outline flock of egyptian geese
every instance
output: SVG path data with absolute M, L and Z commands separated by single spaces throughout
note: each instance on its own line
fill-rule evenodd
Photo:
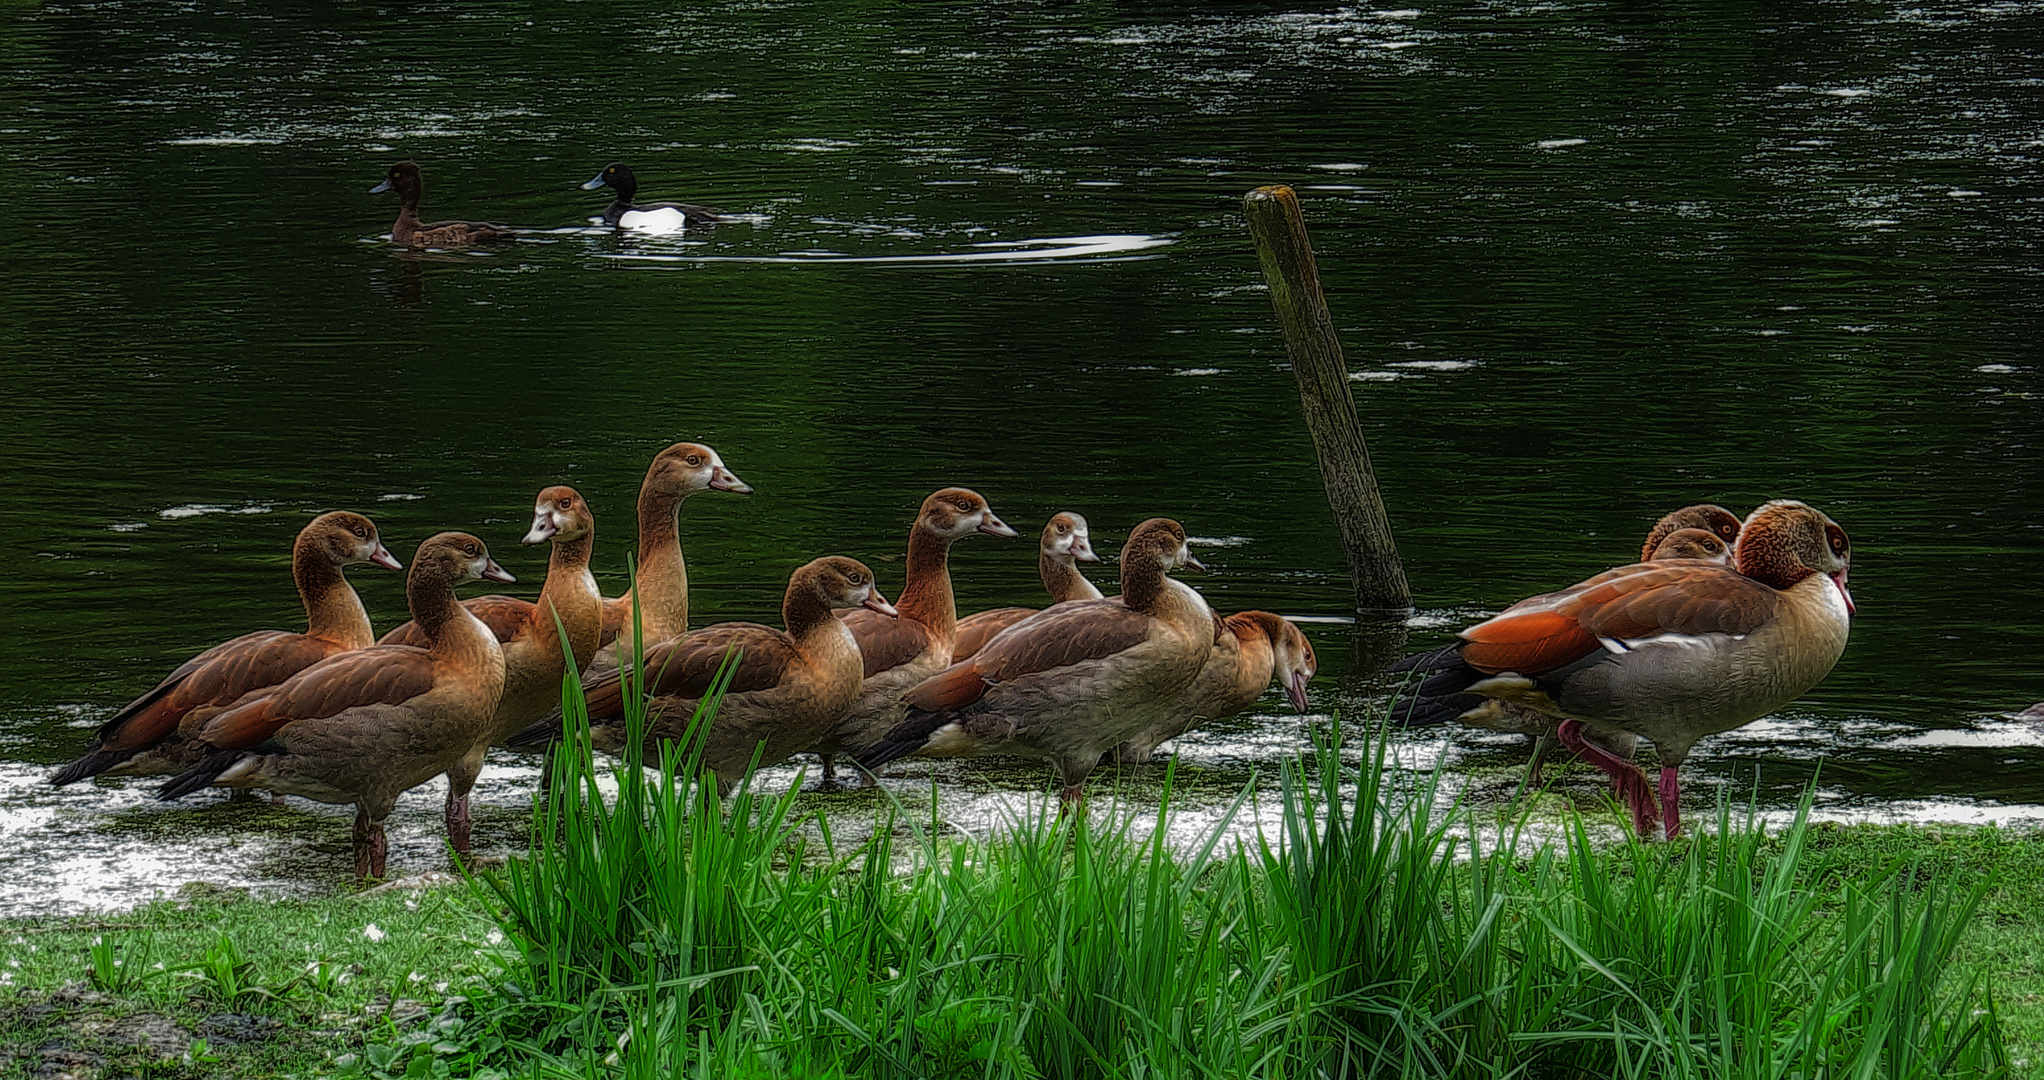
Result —
M 542 748 L 564 730 L 556 713 L 569 667 L 581 673 L 594 746 L 617 753 L 628 739 L 626 694 L 642 688 L 651 700 L 642 737 L 649 761 L 681 743 L 724 793 L 752 768 L 815 753 L 830 784 L 838 754 L 855 761 L 864 777 L 902 756 L 1024 755 L 1048 760 L 1071 801 L 1103 758 L 1136 763 L 1194 724 L 1241 713 L 1276 679 L 1301 713 L 1317 663 L 1311 645 L 1289 620 L 1262 611 L 1220 617 L 1170 570 L 1200 567 L 1178 522 L 1156 517 L 1134 527 L 1120 553 L 1120 596 L 1104 597 L 1075 566 L 1095 560 L 1085 519 L 1067 511 L 1043 528 L 1038 564 L 1053 605 L 958 615 L 947 562 L 951 544 L 974 534 L 1017 536 L 973 490 L 946 487 L 924 499 L 909 533 L 905 586 L 890 605 L 867 564 L 842 556 L 819 557 L 793 573 L 783 598 L 783 629 L 739 621 L 689 629 L 678 511 L 693 493 L 751 491 L 708 446 L 678 442 L 653 458 L 639 493 L 635 587 L 607 600 L 590 572 L 594 516 L 572 487 L 541 490 L 525 544 L 551 543 L 548 573 L 537 599 L 455 597 L 464 581 L 512 582 L 475 535 L 444 531 L 418 546 L 405 585 L 411 620 L 379 638 L 342 569 L 362 563 L 402 570 L 366 516 L 341 510 L 316 517 L 296 536 L 291 567 L 309 621 L 306 632 L 256 631 L 202 651 L 104 723 L 88 752 L 50 777 L 57 786 L 96 776 L 170 776 L 159 795 L 173 799 L 204 787 L 255 788 L 355 807 L 355 872 L 365 878 L 385 875 L 384 823 L 401 793 L 445 773 L 447 836 L 459 856 L 470 852 L 469 796 L 490 746 Z M 1400 724 L 1460 723 L 1540 737 L 1533 769 L 1555 741 L 1607 773 L 1642 836 L 1679 832 L 1677 769 L 1697 739 L 1757 720 L 1814 687 L 1843 653 L 1853 607 L 1846 585 L 1851 547 L 1842 527 L 1802 502 L 1764 503 L 1743 520 L 1717 505 L 1686 506 L 1656 523 L 1637 562 L 1522 602 L 1461 633 L 1459 643 L 1393 664 L 1412 676 L 1392 710 Z M 393 238 L 404 246 L 459 246 L 495 238 L 478 222 L 418 222 L 419 169 L 400 161 L 383 184 L 403 198 Z M 614 164 L 585 186 L 620 189 L 606 220 L 657 208 L 634 208 L 631 170 Z M 1637 737 L 1653 741 L 1661 762 L 1658 797 L 1631 758 Z M 705 729 L 690 721 L 722 674 L 729 681 Z

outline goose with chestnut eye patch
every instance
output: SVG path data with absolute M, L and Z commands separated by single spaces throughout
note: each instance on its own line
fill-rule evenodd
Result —
M 407 604 L 427 646 L 378 644 L 329 658 L 215 716 L 196 734 L 211 752 L 159 789 L 159 798 L 174 799 L 209 785 L 262 789 L 356 807 L 354 855 L 357 879 L 382 878 L 387 850 L 383 824 L 401 794 L 471 758 L 480 762 L 490 721 L 504 686 L 504 657 L 494 634 L 456 600 L 455 585 L 472 580 L 515 581 L 492 560 L 480 538 L 447 531 L 422 543 L 407 576 Z
M 375 639 L 363 605 L 342 571 L 347 566 L 369 564 L 398 571 L 404 568 L 380 541 L 376 525 L 363 515 L 338 510 L 315 518 L 299 532 L 293 544 L 291 568 L 307 618 L 306 632 L 257 631 L 211 647 L 179 666 L 151 690 L 128 704 L 102 725 L 86 755 L 53 773 L 49 781 L 58 787 L 97 775 L 148 776 L 176 774 L 197 763 L 206 751 L 196 740 L 197 729 L 247 696 L 272 688 L 324 659 L 369 646 Z
M 1640 562 L 1682 558 L 1704 560 L 1729 566 L 1730 548 L 1741 530 L 1741 520 L 1727 509 L 1713 504 L 1696 504 L 1666 514 L 1651 527 L 1641 548 Z M 1527 706 L 1466 693 L 1451 704 L 1466 710 L 1454 718 L 1457 724 L 1503 733 L 1522 734 L 1533 740 L 1533 752 L 1523 786 L 1537 789 L 1543 784 L 1544 762 L 1561 744 L 1555 731 L 1562 719 Z M 1584 726 L 1581 737 L 1602 752 L 1630 761 L 1636 753 L 1637 737 L 1629 732 Z M 1428 711 L 1449 707 L 1449 703 L 1428 706 Z
M 1845 650 L 1854 604 L 1847 590 L 1851 544 L 1838 523 L 1802 502 L 1778 499 L 1755 510 L 1743 523 L 1733 551 L 1733 567 L 1687 558 L 1652 561 L 1611 570 L 1563 590 L 1527 599 L 1461 634 L 1463 643 L 1403 660 L 1392 669 L 1425 672 L 1428 677 L 1393 707 L 1401 722 L 1440 722 L 1460 715 L 1459 694 L 1497 698 L 1555 716 L 1560 741 L 1613 777 L 1642 837 L 1661 834 L 1679 835 L 1679 767 L 1698 739 L 1755 721 L 1799 697 L 1827 675 Z M 1642 736 L 1655 744 L 1661 760 L 1658 801 L 1637 766 L 1584 741 L 1584 727 Z

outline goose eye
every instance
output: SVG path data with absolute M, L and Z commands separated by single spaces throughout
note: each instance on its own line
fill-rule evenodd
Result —
M 564 498 L 557 501 L 557 507 L 562 510 L 566 510 L 570 508 L 572 502 L 568 499 Z
M 362 525 L 356 525 L 352 531 L 355 536 L 362 539 L 368 538 L 369 534 L 367 527 Z
M 691 467 L 698 467 L 703 463 L 703 459 L 697 455 L 689 455 L 685 460 L 686 464 Z
M 847 580 L 853 585 L 858 585 L 863 583 L 863 576 L 855 572 L 847 574 Z

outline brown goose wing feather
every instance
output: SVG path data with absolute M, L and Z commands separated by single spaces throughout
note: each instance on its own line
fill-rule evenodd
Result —
M 867 678 L 907 663 L 922 655 L 932 643 L 932 633 L 926 625 L 909 618 L 889 617 L 865 608 L 840 609 L 838 614 L 852 631 L 860 649 L 864 668 L 863 677 Z
M 248 748 L 260 744 L 292 721 L 330 717 L 352 707 L 406 702 L 431 690 L 434 682 L 434 662 L 430 653 L 410 646 L 378 645 L 333 657 L 292 677 L 274 690 L 213 718 L 200 732 L 200 739 L 222 749 Z
M 741 693 L 768 689 L 781 683 L 790 665 L 800 661 L 787 635 L 770 627 L 753 623 L 724 623 L 701 630 L 680 641 L 649 649 L 645 663 L 651 679 L 650 690 L 655 696 L 697 699 L 707 693 L 728 652 L 740 649 L 741 659 L 726 692 Z
M 1532 676 L 1564 666 L 1595 652 L 1600 638 L 1635 639 L 1668 634 L 1748 634 L 1772 617 L 1780 600 L 1775 590 L 1725 567 L 1701 561 L 1675 560 L 1620 568 L 1600 575 L 1570 589 L 1524 600 L 1492 619 L 1463 632 L 1462 660 L 1481 671 L 1492 672 L 1514 671 Z
M 966 662 L 955 665 L 912 689 L 905 700 L 916 708 L 937 711 L 960 708 L 979 699 L 987 687 L 1037 673 L 1113 656 L 1145 640 L 1151 631 L 1151 619 L 1112 600 L 1067 602 L 1042 611 L 1013 632 L 999 635 Z
M 255 690 L 277 685 L 328 657 L 335 648 L 330 643 L 287 631 L 264 631 L 242 636 L 217 646 L 183 664 L 154 689 L 108 720 L 99 731 L 103 750 L 141 750 L 166 738 L 190 711 L 208 705 L 226 705 Z
M 995 636 L 1010 627 L 1037 613 L 1039 609 L 1020 607 L 1008 607 L 979 612 L 959 621 L 953 651 L 954 661 L 969 658 L 978 652 Z

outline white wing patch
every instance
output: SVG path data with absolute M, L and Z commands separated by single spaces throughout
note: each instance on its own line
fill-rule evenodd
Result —
M 1617 655 L 1643 648 L 1658 647 L 1703 648 L 1725 640 L 1737 642 L 1744 639 L 1745 635 L 1725 635 L 1719 634 L 1699 635 L 1677 634 L 1671 633 L 1642 638 L 1623 639 L 1607 637 L 1599 637 L 1599 644 L 1610 653 Z

